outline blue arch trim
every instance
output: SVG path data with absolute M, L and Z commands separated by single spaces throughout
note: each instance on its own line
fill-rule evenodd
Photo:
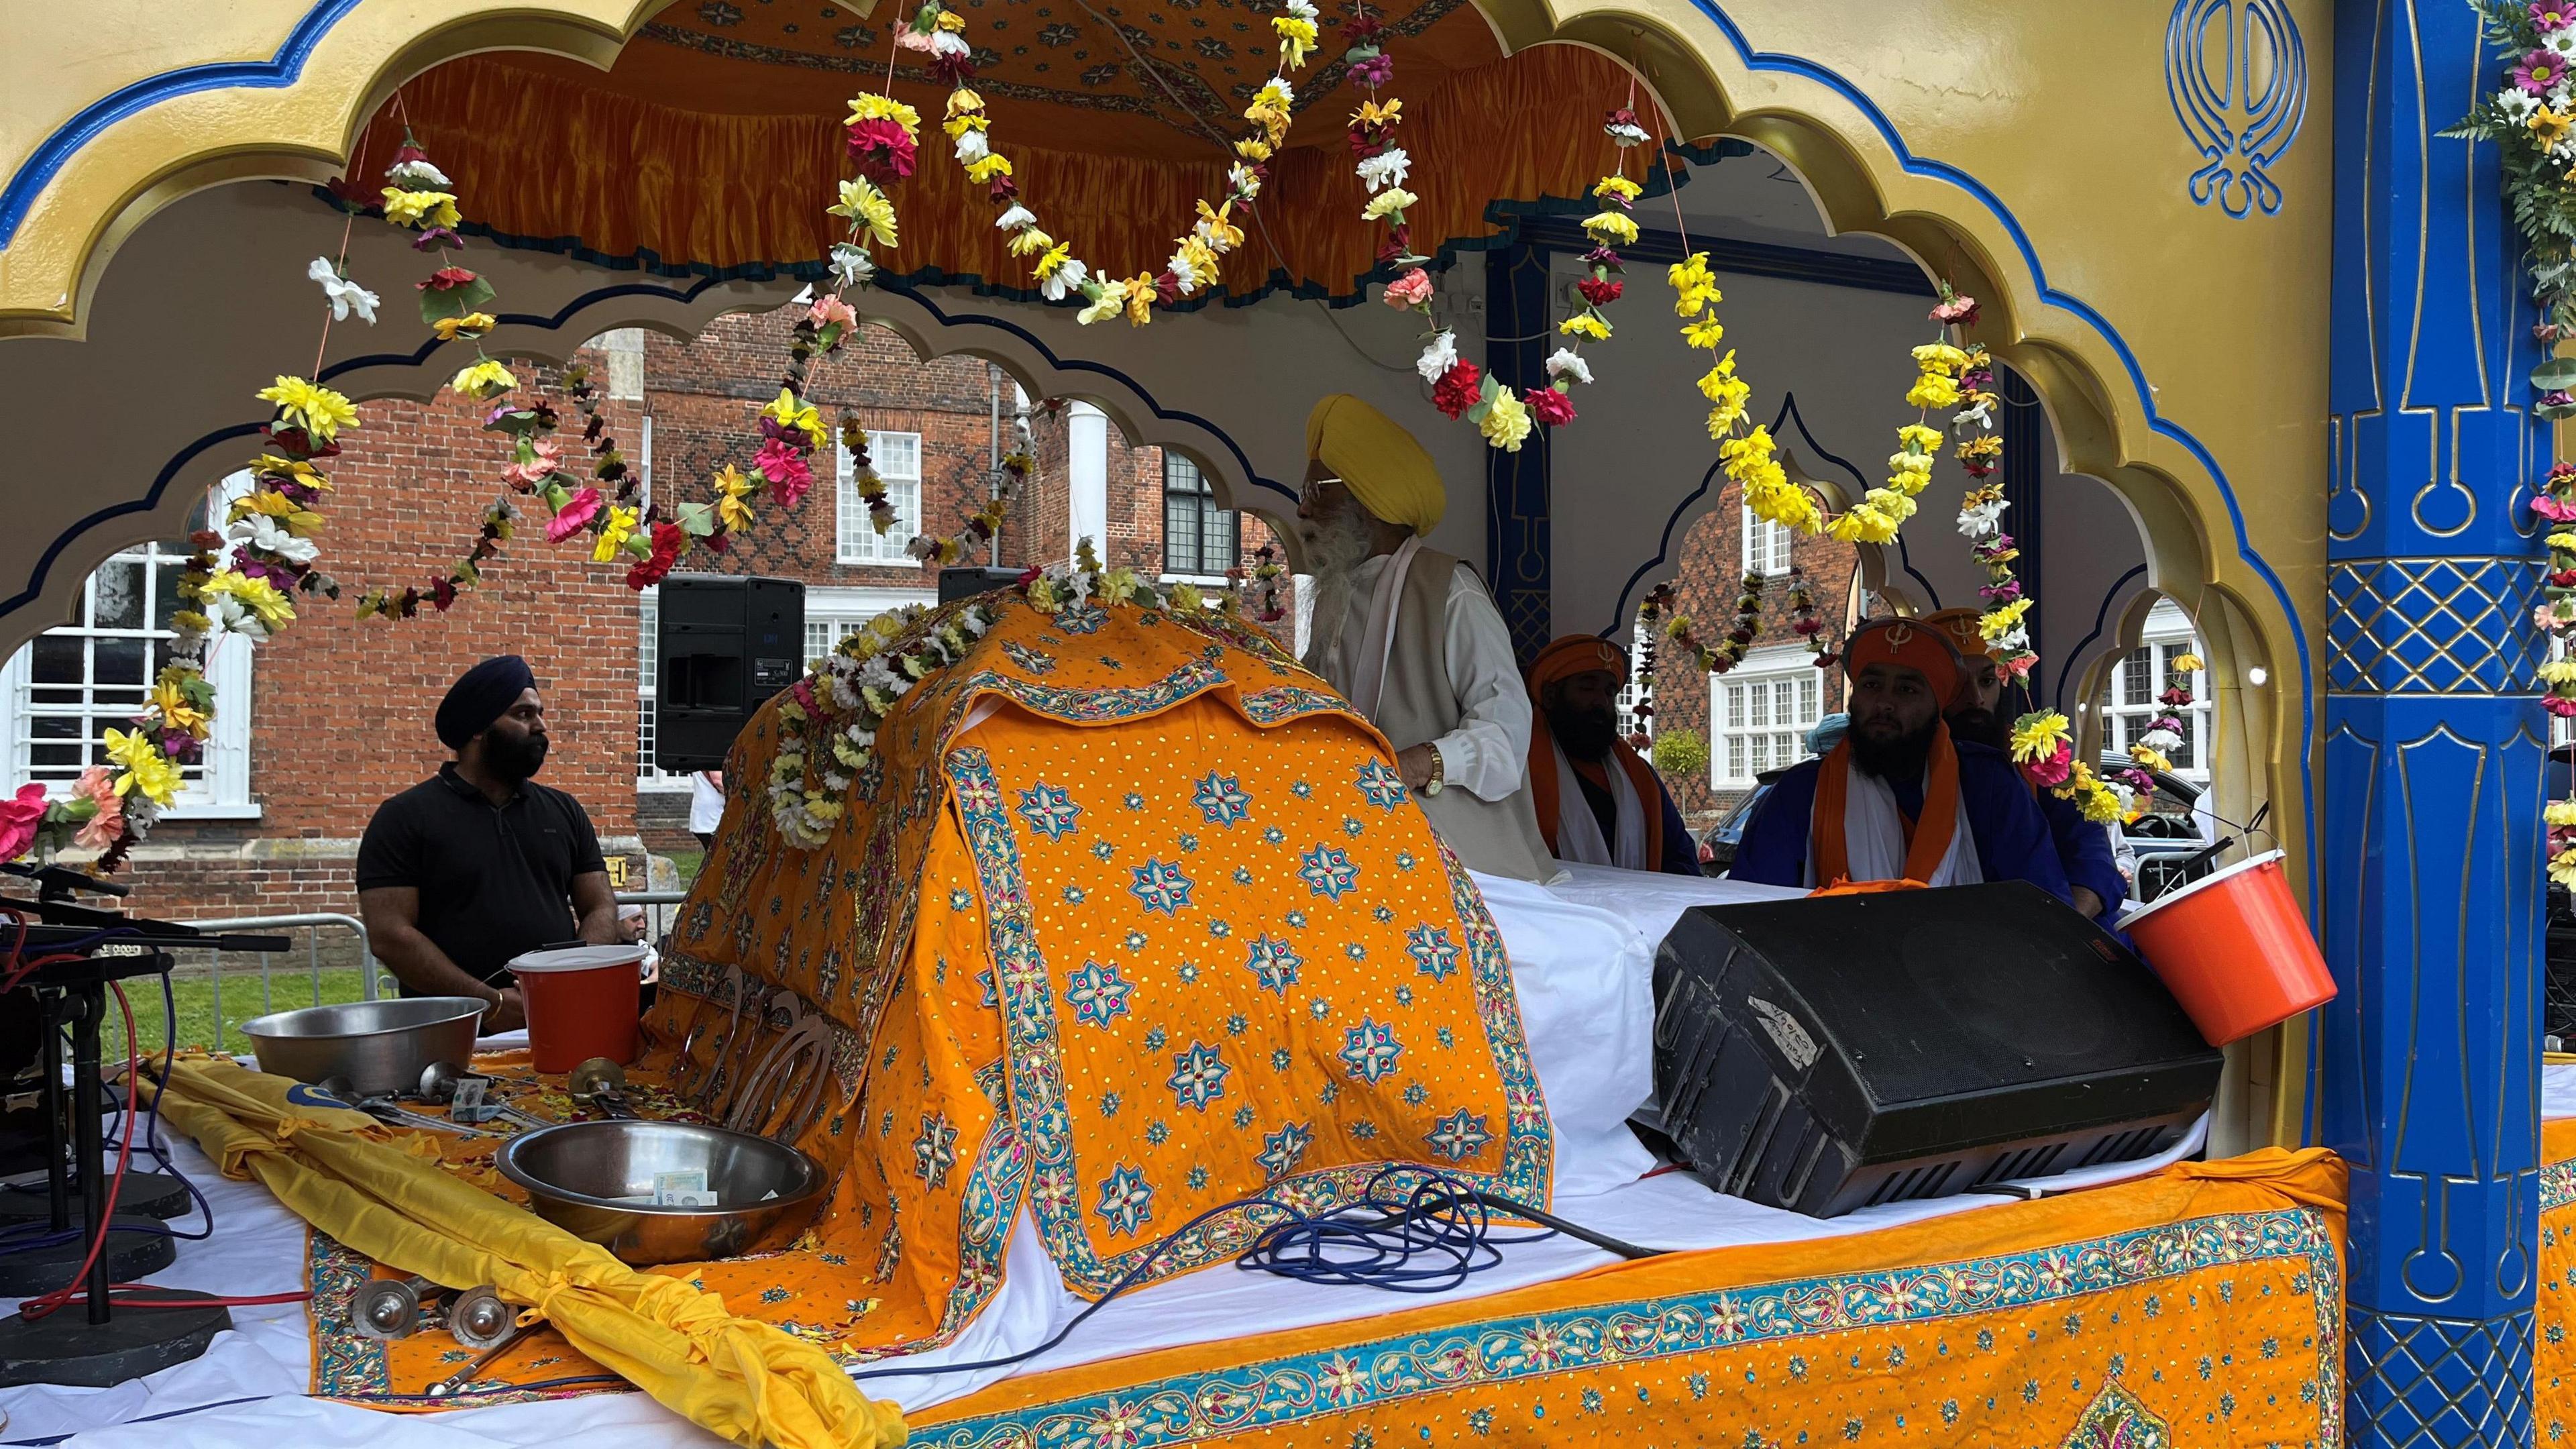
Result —
M 2185 428 L 2161 416 L 2141 364 L 2118 330 L 2090 304 L 2049 284 L 2045 268 L 2023 225 L 1993 191 L 1961 168 L 1914 154 L 1884 110 L 1857 86 L 1828 67 L 1795 55 L 1757 50 L 1717 0 L 1692 0 L 1693 6 L 1710 19 L 1749 70 L 1799 76 L 1826 87 L 1851 104 L 1872 126 L 1906 172 L 1955 186 L 1981 203 L 2009 236 L 2047 304 L 2060 307 L 2084 321 L 2110 346 L 2129 376 L 2151 431 L 2176 442 L 2192 455 L 2215 482 L 2229 515 L 2238 558 L 2255 570 L 2276 597 L 2299 653 L 2303 673 L 2310 686 L 2300 698 L 2301 739 L 2314 737 L 2317 686 L 2316 659 L 2295 604 L 2275 571 L 2250 543 L 2242 511 L 2230 480 L 2208 448 Z M 2313 769 L 2304 748 L 2299 751 L 2306 824 L 2313 839 L 2316 810 Z
M 2112 583 L 2101 600 L 2091 631 L 2060 657 L 2057 680 L 2052 695 L 2054 706 L 2063 710 L 2068 674 L 2076 657 L 2105 631 L 2109 610 L 2122 591 L 2130 582 L 2146 573 L 2146 564 L 2135 565 Z
M 356 8 L 361 0 L 318 0 L 292 28 L 278 50 L 266 61 L 216 63 L 183 68 L 138 80 L 89 104 L 54 130 L 31 153 L 0 190 L 0 251 L 10 246 L 37 196 L 77 152 L 110 126 L 152 105 L 183 95 L 228 88 L 275 89 L 294 84 L 317 45 L 335 24 Z

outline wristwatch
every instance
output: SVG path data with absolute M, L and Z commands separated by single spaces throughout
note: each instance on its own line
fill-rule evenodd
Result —
M 1423 791 L 1425 797 L 1435 797 L 1441 793 L 1445 784 L 1445 759 L 1437 744 L 1427 746 L 1432 750 L 1433 760 L 1430 777 Z

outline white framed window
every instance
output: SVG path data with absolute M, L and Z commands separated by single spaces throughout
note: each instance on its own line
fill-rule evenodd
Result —
M 639 791 L 682 791 L 689 788 L 689 775 L 664 771 L 658 766 L 656 748 L 656 711 L 658 671 L 658 585 L 638 592 L 639 654 L 637 680 L 637 787 Z
M 1642 733 L 1651 736 L 1653 732 L 1653 715 L 1639 716 L 1634 713 L 1645 678 L 1649 634 L 1645 622 L 1641 619 L 1633 623 L 1629 647 L 1629 668 L 1627 678 L 1618 693 L 1616 703 L 1618 732 L 1624 737 Z
M 1164 576 L 1171 577 L 1221 579 L 1239 563 L 1241 545 L 1239 514 L 1217 506 L 1211 486 L 1195 461 L 1168 450 L 1163 453 L 1164 497 Z
M 892 589 L 808 587 L 805 600 L 804 657 L 809 663 L 830 653 L 839 643 L 882 613 L 911 604 L 936 605 L 936 589 Z
M 8 781 L 43 783 L 52 796 L 64 797 L 85 768 L 106 763 L 104 735 L 108 728 L 131 729 L 151 684 L 170 659 L 178 582 L 191 553 L 182 541 L 157 541 L 122 550 L 86 579 L 70 623 L 47 631 L 0 665 L 0 738 L 6 742 Z M 167 819 L 256 819 L 262 813 L 250 794 L 250 724 L 254 643 L 242 635 L 218 634 L 208 642 L 203 669 L 216 694 L 214 719 L 199 762 L 182 766 L 182 785 Z M 190 532 L 218 521 L 222 505 L 250 490 L 251 476 L 245 471 L 227 478 L 188 524 Z
M 2169 601 L 2159 601 L 2151 611 L 2139 646 L 2115 661 L 2096 707 L 2103 717 L 2103 754 L 2121 757 L 2166 708 L 2158 697 L 2169 688 L 2185 689 L 2192 699 L 2175 713 L 2184 725 L 2182 747 L 2167 752 L 2178 776 L 2196 782 L 2207 782 L 2213 706 L 2206 670 L 2187 672 L 2173 670 L 2171 660 L 2186 653 L 2203 653 L 2189 616 Z
M 886 486 L 887 497 L 897 521 L 884 535 L 875 532 L 867 505 L 855 487 L 852 459 L 846 447 L 835 441 L 838 512 L 838 562 L 848 564 L 919 566 L 905 551 L 906 545 L 922 531 L 921 438 L 916 432 L 870 432 L 869 451 L 873 467 Z
M 1742 510 L 1742 566 L 1745 572 L 1771 576 L 1786 575 L 1792 566 L 1794 534 L 1788 527 L 1758 518 L 1746 505 Z
M 1749 789 L 1760 774 L 1788 767 L 1808 757 L 1804 736 L 1821 719 L 1822 674 L 1803 645 L 1792 645 L 1753 651 L 1733 671 L 1711 677 L 1712 705 L 1711 783 L 1717 789 Z

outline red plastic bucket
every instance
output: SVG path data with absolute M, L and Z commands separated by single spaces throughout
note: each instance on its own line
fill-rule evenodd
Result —
M 2274 851 L 2230 866 L 2166 894 L 2122 918 L 2120 924 L 2211 1045 L 2225 1045 L 2321 1005 L 2338 991 L 2281 868 L 2282 852 Z
M 645 947 L 598 945 L 532 952 L 513 959 L 509 965 L 524 996 L 533 1069 L 541 1073 L 566 1073 L 588 1059 L 603 1057 L 623 1065 L 630 1063 L 639 1052 L 640 966 L 647 953 Z

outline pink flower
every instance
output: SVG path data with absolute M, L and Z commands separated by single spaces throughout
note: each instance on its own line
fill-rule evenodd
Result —
M 2071 743 L 2061 741 L 2055 754 L 2047 759 L 2028 762 L 2023 767 L 2026 774 L 2039 785 L 2052 786 L 2064 783 L 2071 775 L 2073 752 Z
M 124 831 L 123 801 L 113 788 L 113 772 L 104 767 L 90 767 L 76 780 L 73 790 L 75 798 L 89 800 L 97 805 L 97 813 L 79 829 L 74 843 L 82 849 L 104 850 L 112 845 Z
M 2528 6 L 2528 13 L 2535 28 L 2545 32 L 2566 29 L 2576 25 L 2576 4 L 2565 0 L 2533 0 Z
M 1575 411 L 1567 395 L 1553 387 L 1524 389 L 1523 400 L 1537 422 L 1553 427 L 1571 423 L 1575 417 Z
M 572 496 L 547 524 L 546 533 L 549 542 L 559 543 L 579 532 L 599 513 L 603 500 L 597 488 L 584 487 Z
M 531 445 L 536 458 L 528 464 L 508 464 L 502 470 L 503 480 L 514 488 L 524 492 L 533 490 L 558 470 L 562 457 L 560 445 L 550 441 L 540 440 Z
M 2548 494 L 2542 494 L 2534 497 L 2530 505 L 2534 513 L 2553 520 L 2562 521 L 2576 520 L 2576 501 L 2563 500 Z
M 919 32 L 906 27 L 898 27 L 895 37 L 895 45 L 900 49 L 922 53 L 931 53 L 935 48 L 933 33 Z
M 2576 700 L 2550 695 L 2543 698 L 2543 705 L 2546 710 L 2554 715 L 2565 718 L 2576 718 Z M 5 842 L 6 836 L 0 836 L 0 842 Z
M 2565 77 L 2567 66 L 2556 55 L 2544 50 L 2536 50 L 2527 54 L 2513 69 L 2510 79 L 2518 88 L 2531 95 L 2543 95 Z
M 2545 631 L 2557 631 L 2570 621 L 2561 620 L 2554 611 L 2554 605 L 2547 603 L 2543 603 L 2534 607 L 2532 618 L 2535 625 Z
M 1388 284 L 1382 297 L 1386 305 L 1402 310 L 1426 304 L 1433 295 L 1433 283 L 1424 269 L 1416 266 Z
M 799 503 L 814 481 L 812 471 L 804 456 L 780 439 L 772 438 L 764 443 L 754 460 L 755 468 L 772 483 L 772 496 L 781 506 L 792 507 Z
M 817 299 L 812 306 L 810 318 L 817 328 L 838 325 L 846 329 L 854 327 L 858 320 L 853 309 L 837 295 L 828 294 Z
M 847 152 L 868 178 L 883 186 L 907 178 L 915 172 L 917 161 L 916 141 L 893 119 L 877 117 L 860 120 L 848 127 Z
M 1964 326 L 1972 326 L 1978 318 L 1979 305 L 1973 297 L 1957 295 L 1935 307 L 1929 314 L 1931 319 L 1947 324 L 1954 323 Z
M 34 843 L 39 825 L 48 807 L 44 785 L 32 783 L 22 787 L 14 798 L 0 799 L 0 860 L 13 860 L 25 854 Z

